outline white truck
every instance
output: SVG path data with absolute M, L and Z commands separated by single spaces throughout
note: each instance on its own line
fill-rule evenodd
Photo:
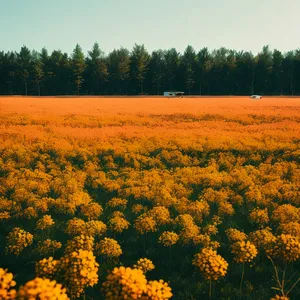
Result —
M 262 99 L 262 96 L 258 95 L 251 95 L 250 98 L 255 99 Z

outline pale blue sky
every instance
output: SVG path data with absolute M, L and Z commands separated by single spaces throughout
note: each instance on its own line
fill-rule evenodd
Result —
M 203 47 L 207 47 L 211 50 L 222 46 L 238 50 L 250 50 L 255 54 L 266 44 L 283 51 L 297 49 L 300 45 L 300 0 L 181 0 L 0 0 L 0 50 L 11 50 L 18 51 L 23 44 L 32 49 L 40 50 L 44 45 L 49 51 L 60 49 L 65 52 L 71 53 L 76 43 L 80 44 L 85 52 L 91 48 L 93 43 L 97 41 L 106 53 L 123 46 L 131 50 L 134 43 L 144 44 L 149 51 L 174 47 L 181 53 L 189 43 L 197 50 Z

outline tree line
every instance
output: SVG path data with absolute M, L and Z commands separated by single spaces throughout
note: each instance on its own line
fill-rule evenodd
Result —
M 19 52 L 10 51 L 6 52 L 0 51 L 0 94 L 5 95 L 19 94 L 26 95 L 117 95 L 136 95 L 143 94 L 158 95 L 167 90 L 183 91 L 192 95 L 247 95 L 251 94 L 274 95 L 300 95 L 300 49 L 283 53 L 276 49 L 272 51 L 266 45 L 256 56 L 249 52 L 231 50 L 223 47 L 210 52 L 206 47 L 197 52 L 192 46 L 188 45 L 182 55 L 174 48 L 167 50 L 156 50 L 149 54 L 144 45 L 135 44 L 131 52 L 125 48 L 115 49 L 106 56 L 97 43 L 96 42 L 86 56 L 78 43 L 70 56 L 60 50 L 54 50 L 50 55 L 45 47 L 40 52 L 32 51 L 24 45 Z

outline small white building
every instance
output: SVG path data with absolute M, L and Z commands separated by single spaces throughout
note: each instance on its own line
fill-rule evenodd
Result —
M 168 92 L 164 92 L 164 96 L 169 97 L 183 96 L 184 94 L 184 92 L 172 91 L 166 91 Z

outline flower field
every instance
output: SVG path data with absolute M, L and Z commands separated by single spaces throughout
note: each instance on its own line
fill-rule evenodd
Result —
M 77 98 L 59 97 L 0 97 L 0 299 L 142 299 L 156 300 L 171 299 L 188 300 L 211 299 L 279 299 L 300 299 L 300 98 L 266 97 L 258 101 L 245 97 L 170 98 L 154 97 L 81 97 Z

